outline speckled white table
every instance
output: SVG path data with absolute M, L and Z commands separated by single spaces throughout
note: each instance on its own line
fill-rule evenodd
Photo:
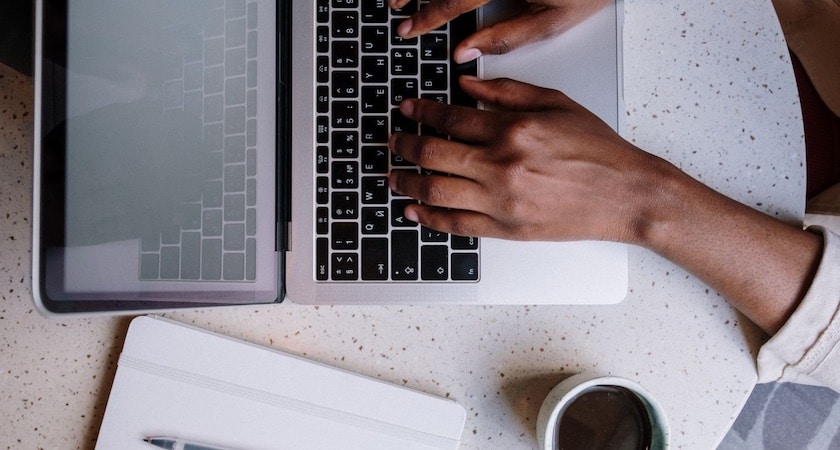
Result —
M 631 248 L 630 292 L 624 303 L 607 307 L 483 307 L 423 306 L 305 307 L 292 304 L 171 313 L 169 317 L 410 387 L 455 399 L 468 410 L 462 448 L 535 448 L 534 426 L 538 407 L 549 388 L 570 374 L 589 371 L 629 376 L 641 382 L 661 400 L 672 423 L 674 448 L 710 449 L 716 445 L 738 413 L 755 381 L 754 355 L 762 336 L 712 291 L 674 265 L 646 251 Z M 628 137 L 640 146 L 669 159 L 708 184 L 756 208 L 791 221 L 800 220 L 804 206 L 804 148 L 798 100 L 786 49 L 769 0 L 727 2 L 626 0 L 625 73 Z M 0 415 L 0 448 L 51 449 L 93 448 L 129 318 L 115 318 L 59 321 L 42 318 L 34 309 L 29 295 L 32 107 L 32 82 L 0 67 Z

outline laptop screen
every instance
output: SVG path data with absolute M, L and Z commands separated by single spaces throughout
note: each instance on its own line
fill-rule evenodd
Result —
M 40 61 L 40 168 L 35 181 L 40 186 L 39 271 L 41 297 L 50 310 L 63 311 L 157 308 L 185 305 L 274 301 L 278 296 L 278 259 L 274 243 L 275 218 L 274 133 L 258 127 L 274 128 L 275 8 L 273 1 L 241 0 L 105 0 L 65 1 L 45 0 L 40 13 Z

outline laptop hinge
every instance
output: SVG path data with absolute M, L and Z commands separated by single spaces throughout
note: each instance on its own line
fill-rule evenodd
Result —
M 276 77 L 277 83 L 276 90 L 277 94 L 276 105 L 276 161 L 277 165 L 276 208 L 276 231 L 275 250 L 280 251 L 289 251 L 289 229 L 288 225 L 291 219 L 291 133 L 291 35 L 292 1 L 277 1 L 277 56 Z

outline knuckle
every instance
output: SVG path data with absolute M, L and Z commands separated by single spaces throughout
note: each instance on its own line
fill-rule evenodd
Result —
M 438 114 L 438 124 L 440 129 L 444 131 L 451 130 L 460 120 L 460 116 L 456 108 L 448 107 L 444 107 Z
M 479 234 L 476 229 L 467 222 L 463 220 L 455 219 L 448 224 L 448 227 L 451 233 L 458 236 L 475 236 Z
M 487 54 L 500 55 L 509 53 L 510 51 L 514 49 L 512 43 L 503 37 L 496 37 L 489 42 L 487 49 Z
M 418 196 L 418 200 L 419 200 L 430 205 L 436 206 L 445 204 L 447 196 L 445 192 L 444 187 L 436 177 L 428 176 L 424 180 L 419 189 Z
M 423 139 L 417 141 L 414 151 L 415 162 L 421 166 L 432 166 L 440 150 L 439 145 L 435 140 L 429 139 Z

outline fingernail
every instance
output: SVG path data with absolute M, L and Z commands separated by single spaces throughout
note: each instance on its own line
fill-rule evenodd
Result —
M 405 116 L 409 118 L 413 116 L 415 108 L 415 104 L 413 100 L 409 99 L 401 102 L 400 105 L 400 112 Z
M 404 217 L 408 220 L 414 222 L 419 222 L 419 217 L 417 213 L 417 212 L 412 209 L 405 209 L 404 212 Z
M 398 26 L 397 33 L 401 36 L 407 36 L 411 31 L 413 27 L 413 20 L 409 18 L 404 21 Z
M 461 64 L 466 63 L 474 60 L 482 56 L 481 51 L 475 48 L 469 48 L 462 51 L 455 55 L 455 62 Z
M 388 178 L 388 182 L 390 190 L 394 192 L 398 192 L 397 189 L 397 182 L 396 178 L 397 176 L 396 174 L 392 172 Z

